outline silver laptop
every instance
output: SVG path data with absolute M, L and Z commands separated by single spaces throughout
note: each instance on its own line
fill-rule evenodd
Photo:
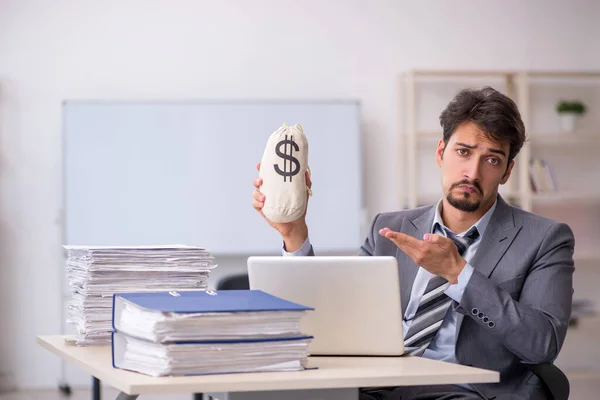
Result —
M 394 257 L 330 256 L 298 257 L 272 256 L 274 257 L 248 257 L 248 270 L 250 289 L 258 289 L 287 300 L 315 308 L 303 317 L 301 325 L 303 332 L 315 336 L 309 348 L 311 355 L 368 355 L 373 356 L 400 355 L 404 353 L 400 291 L 397 261 Z

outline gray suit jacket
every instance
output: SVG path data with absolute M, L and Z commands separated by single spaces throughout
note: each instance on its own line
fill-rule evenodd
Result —
M 460 304 L 454 303 L 452 308 L 459 313 L 457 328 L 456 357 L 460 364 L 499 371 L 501 383 L 472 385 L 486 398 L 508 398 L 545 399 L 541 383 L 522 363 L 552 362 L 556 358 L 564 341 L 571 312 L 573 289 L 572 285 L 574 241 L 573 233 L 567 225 L 538 216 L 509 205 L 498 195 L 498 203 L 479 248 L 470 263 L 475 270 L 465 290 Z M 435 212 L 434 205 L 403 211 L 379 214 L 374 218 L 366 239 L 360 250 L 360 255 L 381 256 L 394 256 L 398 259 L 401 288 L 401 305 L 404 313 L 408 304 L 412 286 L 419 267 L 391 241 L 379 235 L 378 231 L 385 227 L 422 239 L 424 234 L 430 232 Z

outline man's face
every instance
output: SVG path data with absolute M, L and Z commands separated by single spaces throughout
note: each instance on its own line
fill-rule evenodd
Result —
M 477 125 L 471 122 L 466 122 L 458 126 L 446 145 L 440 140 L 436 154 L 436 160 L 442 171 L 442 186 L 444 194 L 447 200 L 453 207 L 466 212 L 473 212 L 491 205 L 495 200 L 499 184 L 504 184 L 510 176 L 515 161 L 511 161 L 507 168 L 510 145 L 506 142 L 497 142 L 487 137 Z

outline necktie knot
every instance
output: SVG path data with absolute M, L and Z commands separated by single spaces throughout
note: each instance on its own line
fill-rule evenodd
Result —
M 477 229 L 473 228 L 472 230 L 468 232 L 465 236 L 462 237 L 452 234 L 449 231 L 448 233 L 450 237 L 453 241 L 457 247 L 460 256 L 462 256 L 468 247 L 479 237 L 479 233 Z

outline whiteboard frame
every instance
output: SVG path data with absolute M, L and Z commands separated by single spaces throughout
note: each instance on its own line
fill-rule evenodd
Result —
M 360 153 L 358 157 L 360 174 L 359 178 L 360 234 L 363 238 L 369 223 L 364 191 L 365 157 L 363 150 L 364 146 L 364 133 L 362 119 L 362 102 L 356 98 L 343 99 L 339 98 L 324 98 L 288 99 L 276 97 L 272 98 L 237 98 L 233 99 L 223 98 L 201 98 L 173 99 L 109 98 L 100 99 L 88 98 L 72 98 L 63 101 L 61 105 L 61 175 L 62 181 L 60 218 L 61 238 L 64 245 L 68 238 L 67 226 L 68 204 L 66 204 L 68 188 L 66 164 L 67 146 L 67 124 L 66 107 L 72 104 L 125 105 L 194 105 L 211 104 L 222 105 L 271 104 L 275 103 L 284 105 L 299 104 L 349 104 L 357 106 L 358 110 L 357 121 L 357 126 L 359 130 L 359 139 L 358 148 Z M 332 251 L 324 248 L 318 253 L 337 255 L 346 253 L 346 251 Z M 213 252 L 219 256 L 244 256 L 244 253 Z M 260 252 L 266 255 L 280 253 L 276 252 Z M 348 248 L 348 252 L 358 251 L 358 246 L 355 250 Z

